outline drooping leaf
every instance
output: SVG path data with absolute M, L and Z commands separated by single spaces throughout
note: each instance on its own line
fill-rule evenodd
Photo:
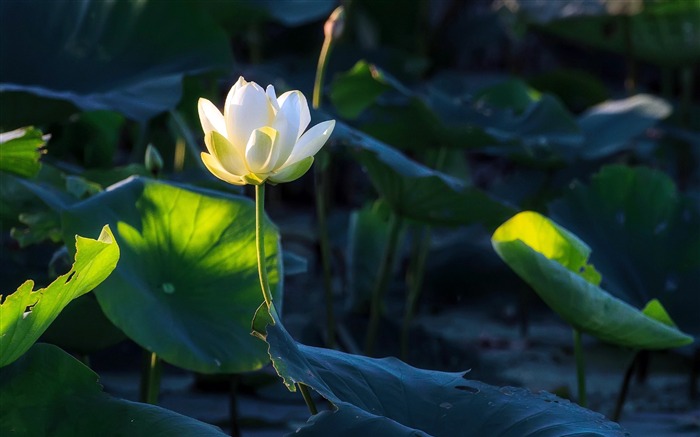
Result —
M 119 399 L 104 393 L 98 382 L 99 376 L 77 360 L 55 346 L 44 344 L 37 344 L 15 363 L 0 370 L 0 435 L 49 435 L 57 437 L 84 435 L 122 435 L 150 437 L 155 435 L 200 436 L 226 436 L 221 430 L 213 426 L 156 406 Z
M 114 269 L 120 256 L 120 250 L 109 227 L 105 225 L 97 240 L 76 236 L 75 255 L 75 263 L 69 272 L 59 277 L 47 287 L 33 292 L 34 281 L 28 280 L 13 293 L 5 297 L 0 307 L 0 366 L 4 366 L 14 361 L 30 348 L 70 301 L 90 291 L 107 278 Z
M 303 383 L 314 389 L 333 404 L 335 410 L 322 412 L 314 416 L 293 435 L 326 436 L 330 434 L 341 436 L 374 435 L 409 436 L 508 436 L 559 436 L 563 435 L 620 436 L 628 435 L 617 424 L 607 421 L 603 416 L 547 393 L 534 394 L 525 389 L 509 387 L 500 388 L 465 378 L 463 373 L 448 373 L 414 368 L 394 358 L 377 359 L 298 344 L 287 332 L 275 312 L 270 312 L 274 323 L 267 326 L 266 339 L 270 348 L 269 352 L 277 371 L 292 391 L 295 383 Z
M 662 99 L 650 95 L 640 94 L 625 99 L 605 102 L 590 108 L 581 115 L 578 120 L 586 138 L 586 143 L 580 155 L 586 159 L 593 159 L 600 158 L 630 147 L 632 139 L 640 135 L 653 126 L 660 120 L 666 118 L 671 112 L 671 106 Z
M 660 349 L 684 346 L 693 342 L 693 338 L 676 329 L 649 317 L 633 306 L 615 297 L 597 286 L 601 276 L 588 264 L 589 248 L 574 235 L 537 213 L 528 211 L 518 214 L 499 227 L 493 235 L 491 243 L 498 254 L 554 311 L 575 328 L 595 336 L 604 341 L 623 346 L 641 349 Z
M 494 227 L 514 211 L 511 207 L 493 198 L 483 191 L 464 182 L 411 160 L 399 152 L 364 134 L 337 123 L 335 133 L 337 139 L 344 141 L 351 147 L 358 159 L 367 170 L 377 191 L 396 213 L 404 217 L 432 224 L 457 225 L 479 222 Z
M 67 209 L 63 215 L 64 233 L 93 228 L 96 221 L 103 220 L 112 225 L 122 250 L 121 262 L 111 277 L 96 290 L 97 299 L 108 318 L 130 338 L 171 364 L 204 373 L 238 372 L 258 369 L 268 362 L 263 343 L 250 336 L 250 320 L 263 299 L 258 279 L 254 232 L 254 206 L 249 199 L 141 178 L 131 178 Z M 282 304 L 282 269 L 278 230 L 269 220 L 265 223 L 265 247 L 271 286 L 278 305 Z
M 608 166 L 592 177 L 589 184 L 574 183 L 564 197 L 552 203 L 549 209 L 552 217 L 588 242 L 593 249 L 592 260 L 604 277 L 603 287 L 616 296 L 638 307 L 642 307 L 653 298 L 658 298 L 680 328 L 697 336 L 700 332 L 700 324 L 696 309 L 700 307 L 700 293 L 696 292 L 700 277 L 700 201 L 691 195 L 679 193 L 671 179 L 662 172 L 641 167 Z
M 34 128 L 31 127 L 27 128 L 23 128 L 8 132 L 0 133 L 0 171 L 8 172 L 25 177 L 33 177 L 39 172 L 41 165 L 39 160 L 42 153 L 41 148 L 45 143 L 42 132 Z
M 230 53 L 226 36 L 196 3 L 151 1 L 142 2 L 66 1 L 45 2 L 40 0 L 30 0 L 19 2 L 1 2 L 0 7 L 0 51 L 3 55 L 3 67 L 0 71 L 0 92 L 4 93 L 0 109 L 0 125 L 9 127 L 44 110 L 44 102 L 68 101 L 83 110 L 114 110 L 131 119 L 144 121 L 175 106 L 180 99 L 182 78 L 186 74 L 194 74 L 208 70 L 230 68 Z M 37 102 L 35 98 L 31 108 L 19 105 L 27 94 L 43 98 Z M 16 35 L 32 35 L 18 44 Z

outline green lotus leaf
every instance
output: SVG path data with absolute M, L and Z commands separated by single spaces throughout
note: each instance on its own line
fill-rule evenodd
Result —
M 36 344 L 22 357 L 11 365 L 0 369 L 0 436 L 19 435 L 66 437 L 96 435 L 121 435 L 151 437 L 157 435 L 188 436 L 226 436 L 221 430 L 213 426 L 159 407 L 115 398 L 102 391 L 98 375 L 73 357 L 54 346 L 46 344 Z
M 377 359 L 298 344 L 287 332 L 275 312 L 262 311 L 272 318 L 273 323 L 268 324 L 264 336 L 269 345 L 269 352 L 276 370 L 290 389 L 294 389 L 294 383 L 302 383 L 312 388 L 333 404 L 334 408 L 314 416 L 292 435 L 313 436 L 347 436 L 370 435 L 413 436 L 463 436 L 468 437 L 517 435 L 522 437 L 576 435 L 599 436 L 624 436 L 628 435 L 616 424 L 595 413 L 548 393 L 534 394 L 522 388 L 492 386 L 481 382 L 465 379 L 464 374 L 416 369 L 394 358 Z
M 40 149 L 45 143 L 42 132 L 35 128 L 29 127 L 6 132 L 0 134 L 0 171 L 8 172 L 25 177 L 33 177 L 38 173 L 41 167 L 39 160 L 42 153 Z
M 334 135 L 337 140 L 349 147 L 368 172 L 373 184 L 382 198 L 395 213 L 403 217 L 431 224 L 458 225 L 480 222 L 493 229 L 505 218 L 513 215 L 514 209 L 479 189 L 469 185 L 460 180 L 411 160 L 401 153 L 369 136 L 340 123 L 336 123 Z
M 385 74 L 374 66 L 364 61 L 360 61 L 350 70 L 341 74 L 334 79 L 329 96 L 332 103 L 342 117 L 350 119 L 356 119 L 362 112 L 373 104 L 379 96 L 392 88 L 385 78 Z
M 254 227 L 255 223 L 254 204 L 247 198 L 135 177 L 113 186 L 102 193 L 70 207 L 63 213 L 63 226 L 66 234 L 78 229 L 91 229 L 97 220 L 106 220 L 115 230 L 115 235 L 122 249 L 122 260 L 111 278 L 96 290 L 97 299 L 106 316 L 130 338 L 171 364 L 204 373 L 226 373 L 248 371 L 260 368 L 268 362 L 264 344 L 250 335 L 250 321 L 263 299 L 258 278 Z M 276 302 L 281 306 L 282 286 L 280 278 L 283 272 L 278 229 L 267 219 L 265 225 L 265 244 L 270 282 Z
M 0 367 L 10 364 L 27 351 L 56 318 L 64 307 L 74 299 L 90 291 L 107 278 L 114 269 L 120 256 L 120 250 L 109 227 L 105 225 L 97 240 L 76 236 L 75 255 L 75 262 L 69 272 L 59 277 L 47 287 L 33 292 L 34 281 L 29 280 L 24 283 L 13 293 L 5 297 L 0 306 Z
M 498 254 L 551 308 L 576 329 L 593 335 L 604 341 L 627 347 L 642 349 L 661 349 L 684 346 L 693 342 L 693 338 L 670 326 L 649 316 L 597 286 L 601 279 L 600 275 L 588 262 L 590 249 L 574 235 L 537 213 L 528 211 L 518 214 L 500 226 L 492 236 L 492 245 Z
M 10 128 L 18 123 L 34 117 L 46 118 L 41 114 L 46 111 L 71 111 L 70 107 L 59 106 L 57 102 L 68 102 L 83 110 L 115 110 L 131 119 L 144 121 L 175 106 L 181 97 L 181 83 L 184 76 L 214 69 L 230 69 L 230 51 L 226 36 L 205 11 L 193 2 L 110 2 L 90 0 L 84 2 L 27 0 L 20 2 L 0 2 L 0 51 L 3 57 L 3 67 L 0 71 L 0 91 L 3 97 L 0 109 L 0 125 Z M 18 35 L 32 35 L 18 44 Z M 67 116 L 66 112 L 57 112 L 53 119 Z
M 591 178 L 588 184 L 575 182 L 563 197 L 549 205 L 551 217 L 585 240 L 594 248 L 591 258 L 603 275 L 605 290 L 635 306 L 642 307 L 655 297 L 660 301 L 680 328 L 696 336 L 700 334 L 700 320 L 697 316 L 697 310 L 700 306 L 700 294 L 697 289 L 700 281 L 700 200 L 692 195 L 679 193 L 671 178 L 662 172 L 643 167 L 607 166 Z
M 589 46 L 629 56 L 659 65 L 670 67 L 680 67 L 692 65 L 700 58 L 700 1 L 696 0 L 679 1 L 635 2 L 605 2 L 587 5 L 600 10 L 583 10 L 578 14 L 572 14 L 571 8 L 565 9 L 567 5 L 560 2 L 549 2 L 543 3 L 523 2 L 523 13 L 532 12 L 531 17 L 536 20 L 537 16 L 548 18 L 547 22 L 535 24 L 537 28 L 548 33 Z M 535 10 L 542 7 L 553 9 L 550 14 Z
M 671 105 L 662 99 L 651 95 L 639 94 L 628 98 L 603 102 L 587 110 L 579 117 L 578 121 L 586 138 L 585 146 L 579 154 L 586 159 L 595 159 L 607 156 L 625 149 L 631 147 L 633 138 L 642 134 L 661 120 L 670 115 L 671 111 Z

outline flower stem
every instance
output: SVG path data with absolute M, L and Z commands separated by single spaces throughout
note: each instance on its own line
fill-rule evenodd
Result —
M 317 158 L 314 170 L 315 178 L 315 186 L 316 208 L 318 228 L 318 236 L 323 276 L 323 283 L 326 305 L 326 346 L 333 349 L 336 343 L 331 264 L 331 253 L 327 222 L 329 174 L 327 169 L 330 164 L 331 155 L 325 151 L 321 151 Z M 312 98 L 312 107 L 317 110 L 321 104 L 323 81 L 328 60 L 333 44 L 333 35 L 327 34 L 324 39 L 317 66 Z
M 265 184 L 255 185 L 256 207 L 256 225 L 255 229 L 256 233 L 256 247 L 259 277 L 262 293 L 267 307 L 270 309 L 272 305 L 272 295 L 270 289 L 268 278 L 264 242 L 264 210 Z
M 297 385 L 311 414 L 312 415 L 317 415 L 318 411 L 308 389 L 306 385 L 302 383 L 298 383 Z
M 415 236 L 411 256 L 411 261 L 409 267 L 409 289 L 406 297 L 405 310 L 401 335 L 401 358 L 405 361 L 408 354 L 409 332 L 410 327 L 415 311 L 416 304 L 421 293 L 427 256 L 430 246 L 431 233 L 429 226 L 421 226 Z
M 392 271 L 401 227 L 401 220 L 396 214 L 392 213 L 389 220 L 389 235 L 379 269 L 379 275 L 376 282 L 371 301 L 370 316 L 367 333 L 365 347 L 365 355 L 372 355 L 374 347 L 378 333 L 379 324 L 381 316 L 383 297 L 388 286 Z
M 157 404 L 160 389 L 161 369 L 161 365 L 160 360 L 156 353 L 144 350 L 140 388 L 140 398 L 141 402 L 151 404 Z
M 584 357 L 581 336 L 581 332 L 575 328 L 573 329 L 574 343 L 574 354 L 576 363 L 578 390 L 578 400 L 579 405 L 585 408 L 587 405 L 586 386 L 585 369 Z

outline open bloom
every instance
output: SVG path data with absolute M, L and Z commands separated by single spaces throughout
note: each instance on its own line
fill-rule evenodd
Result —
M 248 82 L 241 76 L 227 95 L 223 115 L 208 99 L 200 98 L 198 104 L 199 117 L 205 136 L 205 142 L 208 152 L 202 152 L 201 157 L 208 170 L 221 180 L 237 185 L 290 182 L 300 177 L 312 166 L 314 156 L 327 141 L 335 125 L 334 119 L 319 123 L 304 133 L 310 121 L 309 107 L 305 97 L 300 91 L 289 91 L 277 97 L 271 84 L 264 91 L 256 82 Z

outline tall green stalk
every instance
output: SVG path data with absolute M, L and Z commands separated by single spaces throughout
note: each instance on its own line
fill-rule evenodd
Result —
M 372 355 L 377 338 L 381 316 L 383 299 L 389 284 L 397 250 L 399 234 L 401 229 L 402 221 L 400 217 L 392 213 L 389 220 L 389 236 L 379 268 L 379 273 L 372 296 L 369 321 L 365 345 L 365 355 Z
M 160 389 L 161 373 L 161 361 L 155 352 L 144 350 L 142 366 L 142 372 L 140 386 L 140 401 L 144 403 L 153 404 L 157 404 Z
M 404 317 L 402 326 L 401 339 L 401 358 L 405 361 L 408 355 L 409 335 L 410 326 L 414 316 L 416 304 L 421 293 L 427 257 L 430 248 L 431 232 L 429 226 L 421 226 L 419 230 L 414 237 L 413 245 L 411 253 L 411 260 L 409 266 L 409 288 L 406 300 Z
M 258 270 L 260 283 L 263 296 L 267 309 L 271 310 L 273 306 L 273 299 L 269 284 L 264 244 L 264 212 L 265 184 L 255 185 L 256 221 L 255 227 L 256 237 L 256 247 Z M 302 384 L 297 384 L 302 395 L 312 415 L 317 414 L 317 409 L 306 387 Z
M 265 184 L 255 185 L 256 205 L 256 224 L 255 228 L 256 236 L 256 248 L 258 268 L 259 278 L 262 292 L 266 305 L 269 310 L 272 306 L 272 295 L 270 289 L 268 277 L 264 243 L 264 210 L 265 188 Z
M 332 282 L 331 249 L 327 223 L 328 197 L 330 178 L 328 169 L 332 155 L 322 150 L 318 156 L 314 170 L 315 178 L 315 190 L 317 221 L 317 228 L 323 276 L 323 283 L 326 305 L 326 346 L 334 349 L 336 342 L 333 289 Z M 317 66 L 312 98 L 312 107 L 317 110 L 321 105 L 323 82 L 328 60 L 334 43 L 342 32 L 344 13 L 344 9 L 340 5 L 331 15 L 324 26 L 324 40 Z
M 574 354 L 576 365 L 578 392 L 578 400 L 579 405 L 585 408 L 587 405 L 586 382 L 584 357 L 582 344 L 581 333 L 578 329 L 574 328 L 573 330 L 574 344 Z

